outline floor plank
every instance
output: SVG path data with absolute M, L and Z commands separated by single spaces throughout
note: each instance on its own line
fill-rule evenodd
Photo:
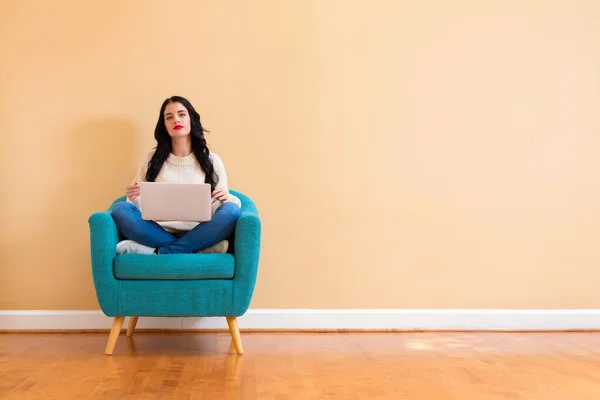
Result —
M 138 333 L 130 339 L 121 333 L 112 357 L 102 354 L 108 335 L 95 333 L 77 334 L 0 334 L 0 395 L 1 399 L 242 399 L 479 399 L 600 399 L 600 333 L 266 333 L 246 333 L 242 335 L 245 355 L 237 356 L 228 333 Z

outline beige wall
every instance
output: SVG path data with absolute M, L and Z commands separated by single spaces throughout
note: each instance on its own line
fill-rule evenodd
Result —
M 0 2 L 0 167 L 2 183 L 0 211 L 0 309 L 97 309 L 90 269 L 87 217 L 121 195 L 143 153 L 153 146 L 153 129 L 162 99 L 173 94 L 187 95 L 198 108 L 210 133 L 208 143 L 225 161 L 232 187 L 250 194 L 258 204 L 264 223 L 263 255 L 252 308 L 600 308 L 600 51 L 600 3 L 594 0 L 524 1 L 369 1 L 315 0 L 238 2 L 200 1 L 111 1 L 91 3 L 60 0 L 52 2 Z

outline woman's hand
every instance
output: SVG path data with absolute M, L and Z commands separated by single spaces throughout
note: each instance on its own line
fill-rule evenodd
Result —
M 134 184 L 128 185 L 127 184 L 126 191 L 127 196 L 131 202 L 135 200 L 139 197 L 140 191 L 139 183 L 135 182 Z
M 224 189 L 218 189 L 212 192 L 212 197 L 215 198 L 223 203 L 229 201 L 229 196 L 228 192 Z

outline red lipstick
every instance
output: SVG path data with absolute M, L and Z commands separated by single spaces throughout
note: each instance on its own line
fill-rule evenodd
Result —
M 175 130 L 179 130 L 183 128 L 183 127 L 184 126 L 179 124 L 174 127 Z

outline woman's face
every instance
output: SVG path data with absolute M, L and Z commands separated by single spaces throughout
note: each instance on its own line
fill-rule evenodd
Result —
M 186 108 L 181 103 L 175 102 L 171 102 L 166 107 L 164 113 L 164 122 L 169 135 L 173 138 L 186 136 L 190 134 L 191 128 L 191 123 L 189 114 Z

